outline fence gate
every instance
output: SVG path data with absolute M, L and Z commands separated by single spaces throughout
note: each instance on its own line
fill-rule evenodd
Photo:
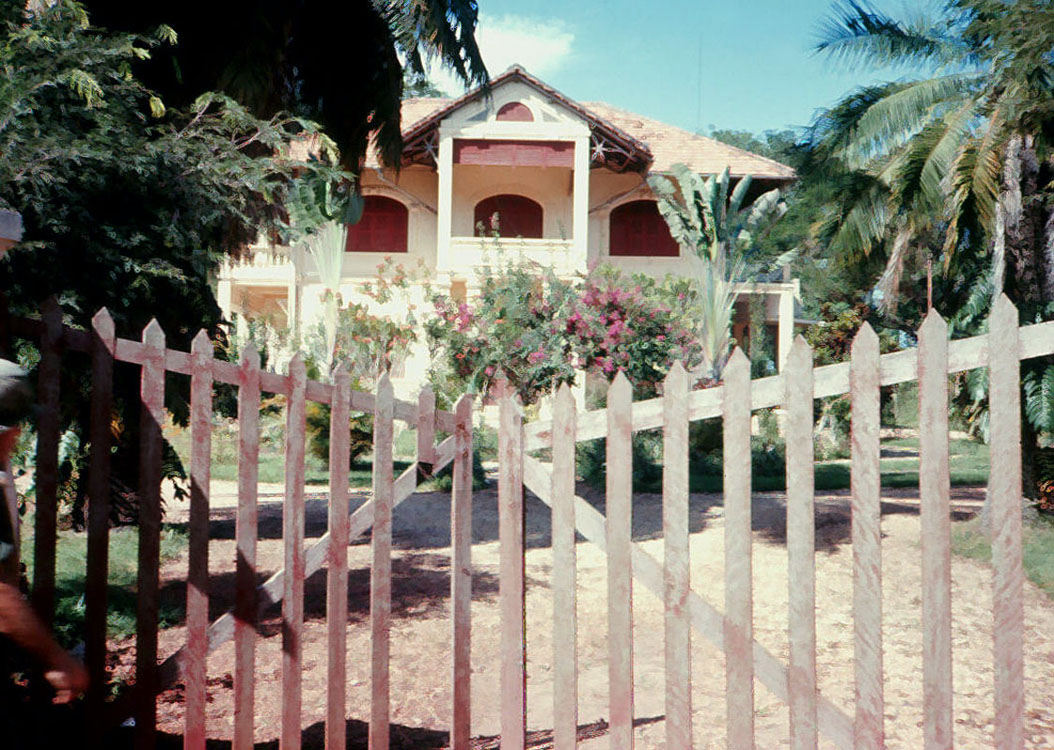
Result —
M 633 747 L 633 586 L 640 585 L 664 602 L 666 747 L 692 748 L 692 631 L 724 651 L 728 748 L 754 747 L 754 678 L 789 707 L 791 745 L 814 748 L 821 737 L 843 749 L 884 747 L 879 446 L 879 387 L 918 380 L 920 404 L 924 733 L 926 750 L 952 747 L 951 612 L 947 374 L 986 366 L 990 382 L 992 474 L 988 486 L 993 522 L 994 734 L 999 748 L 1023 748 L 1023 579 L 1021 559 L 1020 360 L 1054 354 L 1054 323 L 1019 327 L 1016 309 L 1003 297 L 996 303 L 986 335 L 949 342 L 944 320 L 932 312 L 919 332 L 919 348 L 880 356 L 877 338 L 867 325 L 856 338 L 849 363 L 813 368 L 810 348 L 799 338 L 781 375 L 751 382 L 745 355 L 735 352 L 720 387 L 691 392 L 688 374 L 676 364 L 665 379 L 664 397 L 633 403 L 629 381 L 619 375 L 609 389 L 606 409 L 578 414 L 567 387 L 556 393 L 552 420 L 525 425 L 517 401 L 503 388 L 500 395 L 499 468 L 501 748 L 526 748 L 524 487 L 552 508 L 553 686 L 553 748 L 573 748 L 578 738 L 576 627 L 576 533 L 603 549 L 607 562 L 609 715 L 611 748 Z M 472 739 L 471 695 L 472 493 L 472 399 L 463 396 L 452 412 L 436 410 L 434 396 L 425 390 L 416 403 L 398 401 L 384 377 L 373 394 L 352 391 L 346 373 L 329 385 L 307 379 L 303 362 L 294 358 L 285 376 L 262 371 L 255 351 L 247 351 L 238 365 L 217 360 L 203 331 L 189 353 L 166 348 L 163 330 L 151 322 L 138 342 L 117 338 L 108 312 L 98 312 L 89 332 L 63 327 L 59 308 L 52 302 L 37 321 L 14 321 L 13 334 L 39 340 L 41 349 L 33 601 L 46 618 L 54 611 L 59 381 L 63 358 L 88 355 L 92 373 L 91 437 L 86 594 L 86 661 L 95 686 L 105 686 L 107 561 L 114 362 L 141 367 L 142 430 L 136 688 L 110 704 L 98 688 L 88 698 L 95 732 L 130 715 L 136 719 L 136 747 L 151 748 L 156 740 L 156 695 L 179 680 L 185 684 L 185 748 L 205 748 L 206 655 L 228 641 L 235 641 L 233 748 L 252 748 L 256 624 L 263 611 L 282 602 L 282 749 L 300 747 L 304 578 L 327 567 L 326 748 L 344 748 L 348 543 L 371 530 L 369 747 L 378 750 L 389 745 L 392 510 L 438 470 L 453 463 L 451 511 L 451 748 L 490 747 Z M 852 400 L 852 524 L 855 703 L 850 715 L 817 690 L 813 448 L 813 399 L 847 393 Z M 751 550 L 750 420 L 752 410 L 778 406 L 785 409 L 790 660 L 784 663 L 754 638 Z M 161 432 L 166 373 L 190 377 L 192 441 L 186 644 L 160 662 L 158 642 Z M 213 383 L 237 385 L 239 461 L 234 609 L 208 623 L 208 521 Z M 724 603 L 718 608 L 690 578 L 688 438 L 689 421 L 723 418 L 725 547 Z M 329 530 L 308 548 L 304 536 L 305 411 L 308 400 L 331 405 L 331 424 L 346 424 L 351 410 L 374 415 L 373 498 L 348 515 L 348 432 L 331 433 Z M 256 586 L 258 415 L 262 391 L 286 396 L 286 476 L 283 519 L 284 568 Z M 663 429 L 663 563 L 632 540 L 632 433 Z M 575 493 L 575 443 L 606 436 L 607 466 L 605 514 Z M 392 480 L 392 420 L 400 420 L 417 429 L 417 460 Z
M 1019 328 L 1016 308 L 1003 296 L 995 303 L 987 335 L 949 342 L 947 324 L 932 311 L 918 333 L 918 348 L 880 356 L 877 336 L 866 324 L 855 339 L 850 363 L 813 368 L 811 350 L 799 336 L 782 374 L 750 382 L 748 360 L 740 350 L 733 353 L 720 387 L 693 392 L 680 364 L 668 373 L 662 398 L 632 403 L 629 382 L 620 375 L 609 387 L 606 409 L 578 414 L 566 388 L 557 395 L 552 420 L 522 426 L 516 402 L 506 394 L 501 404 L 502 605 L 503 609 L 502 734 L 510 747 L 523 747 L 524 686 L 521 518 L 522 484 L 552 508 L 554 629 L 554 748 L 573 748 L 577 718 L 574 585 L 576 532 L 606 551 L 608 584 L 609 711 L 612 749 L 633 747 L 632 585 L 639 584 L 664 602 L 666 747 L 692 748 L 690 630 L 724 651 L 727 747 L 754 748 L 754 678 L 789 707 L 791 747 L 814 748 L 821 737 L 840 748 L 873 749 L 885 747 L 884 723 L 880 506 L 879 387 L 917 380 L 919 393 L 922 580 L 924 742 L 926 749 L 953 748 L 948 374 L 980 367 L 989 369 L 991 472 L 988 489 L 993 529 L 994 735 L 997 748 L 1024 747 L 1023 613 L 1020 360 L 1054 354 L 1054 322 Z M 813 445 L 813 400 L 848 393 L 852 401 L 851 518 L 855 707 L 848 715 L 817 689 Z M 751 556 L 750 412 L 766 407 L 783 407 L 786 444 L 789 662 L 785 664 L 754 638 Z M 700 582 L 689 586 L 688 423 L 712 417 L 723 418 L 725 557 L 723 610 L 708 601 Z M 663 428 L 663 564 L 631 540 L 633 432 Z M 607 438 L 606 516 L 574 492 L 574 443 L 601 437 Z M 529 454 L 551 448 L 551 464 Z

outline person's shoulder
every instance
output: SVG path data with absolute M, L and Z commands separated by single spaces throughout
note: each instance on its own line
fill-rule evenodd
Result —
M 0 357 L 0 426 L 17 424 L 31 414 L 34 400 L 33 393 L 26 371 L 14 363 Z

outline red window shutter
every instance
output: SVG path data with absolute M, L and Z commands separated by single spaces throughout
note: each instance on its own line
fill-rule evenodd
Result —
M 408 209 L 396 200 L 381 196 L 365 196 L 363 213 L 359 223 L 349 226 L 345 251 L 350 252 L 408 253 Z
M 496 120 L 503 121 L 531 122 L 535 120 L 531 111 L 527 106 L 520 102 L 511 102 L 502 106 L 499 110 L 496 116 Z
M 651 257 L 678 257 L 680 253 L 678 245 L 670 233 L 668 226 L 658 210 L 656 202 L 651 200 L 639 200 L 620 205 L 612 211 L 609 224 L 610 234 L 609 255 L 624 257 L 636 256 Z
M 482 224 L 482 235 L 489 235 L 496 229 L 501 237 L 543 238 L 543 210 L 540 204 L 524 196 L 509 194 L 490 196 L 476 204 L 474 212 L 474 224 L 477 235 L 481 234 L 480 229 Z

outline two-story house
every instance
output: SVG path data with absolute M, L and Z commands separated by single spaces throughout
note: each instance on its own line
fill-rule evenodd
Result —
M 356 299 L 356 287 L 374 277 L 378 264 L 390 255 L 407 267 L 423 266 L 435 287 L 450 289 L 453 294 L 471 296 L 478 268 L 497 261 L 494 238 L 480 235 L 499 231 L 501 254 L 553 268 L 559 275 L 581 274 L 602 263 L 658 276 L 688 273 L 688 263 L 660 215 L 646 178 L 682 162 L 702 174 L 717 174 L 728 166 L 733 178 L 752 175 L 754 195 L 793 182 L 794 170 L 775 161 L 600 102 L 575 102 L 516 65 L 492 80 L 488 95 L 478 89 L 456 99 L 418 98 L 403 101 L 404 147 L 400 171 L 383 168 L 371 153 L 360 179 L 366 205 L 361 221 L 349 229 L 343 266 L 342 298 Z M 219 279 L 218 295 L 224 314 L 267 315 L 287 326 L 299 326 L 320 315 L 321 286 L 308 253 L 296 249 L 262 247 L 249 262 L 225 267 Z M 785 279 L 745 286 L 742 294 L 763 296 L 767 323 L 778 342 L 778 362 L 783 362 L 792 340 L 797 280 Z M 747 321 L 745 297 L 740 300 L 735 332 L 740 338 Z M 410 366 L 404 374 L 411 381 L 419 367 Z

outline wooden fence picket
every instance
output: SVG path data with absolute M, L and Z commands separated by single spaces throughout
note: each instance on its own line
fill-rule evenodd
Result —
M 59 400 L 60 396 L 62 329 L 62 312 L 54 297 L 47 300 L 41 308 L 44 327 L 40 344 L 40 361 L 38 367 L 38 388 L 39 410 L 37 418 L 37 438 L 32 602 L 40 618 L 49 625 L 53 621 L 55 602 L 55 579 L 57 528 L 57 491 L 60 430 Z
M 524 619 L 525 603 L 523 471 L 523 417 L 521 407 L 504 381 L 499 381 L 495 387 L 500 395 L 499 466 L 499 557 L 501 640 L 501 744 L 503 750 L 524 750 L 526 741 L 526 660 Z
M 328 528 L 331 538 L 328 552 L 326 608 L 327 643 L 327 702 L 325 725 L 325 750 L 343 750 L 346 745 L 346 667 L 348 602 L 348 528 L 350 439 L 349 424 L 351 389 L 350 375 L 343 366 L 334 373 L 334 388 L 330 419 L 330 451 L 329 456 L 330 486 L 328 516 Z
M 634 742 L 633 733 L 634 700 L 633 691 L 632 544 L 632 485 L 633 481 L 631 420 L 632 388 L 624 373 L 619 371 L 608 390 L 607 406 L 608 416 L 608 433 L 606 451 L 606 489 L 609 677 L 609 698 L 611 749 L 616 750 L 632 750 Z
M 472 544 L 472 481 L 473 442 L 472 423 L 473 397 L 463 394 L 455 405 L 455 453 L 451 502 L 451 568 L 452 706 L 450 744 L 451 750 L 468 750 L 471 739 L 471 650 Z M 435 403 L 429 390 L 430 399 L 422 398 L 422 404 Z
M 855 694 L 854 749 L 859 750 L 880 750 L 885 747 L 884 716 L 882 630 L 880 436 L 879 340 L 869 324 L 864 323 L 853 343 L 851 351 L 851 537 L 853 553 L 853 586 Z
M 259 446 L 260 362 L 256 348 L 250 343 L 243 351 L 239 367 L 238 414 L 238 499 L 235 536 L 236 550 L 234 629 L 235 668 L 233 677 L 234 699 L 233 750 L 252 750 L 254 744 L 255 648 L 257 612 L 256 561 L 258 520 L 257 493 Z
M 144 352 L 141 377 L 140 461 L 139 474 L 137 613 L 136 644 L 136 689 L 138 696 L 135 718 L 135 745 L 138 750 L 149 750 L 155 746 L 157 675 L 161 501 L 162 426 L 164 421 L 165 367 L 165 336 L 157 320 L 152 320 L 143 331 Z
M 990 465 L 994 468 L 989 477 L 989 500 L 991 507 L 993 586 L 993 613 L 995 696 L 995 736 L 999 750 L 1021 750 L 1024 746 L 1024 631 L 1023 608 L 1021 419 L 1018 312 L 1005 295 L 1000 295 L 993 308 L 989 324 L 989 353 Z
M 577 701 L 577 597 L 574 500 L 575 494 L 575 429 L 576 405 L 570 387 L 565 383 L 560 386 L 554 398 L 553 409 L 554 424 L 552 442 L 552 513 L 551 517 L 552 563 L 551 585 L 553 604 L 553 742 L 554 750 L 570 750 L 575 747 L 578 720 Z
M 950 541 L 950 488 L 948 432 L 947 324 L 936 311 L 930 311 L 920 329 L 918 336 L 920 518 L 922 540 L 922 590 L 924 739 L 925 750 L 949 750 L 953 747 L 952 717 L 951 578 Z
M 815 522 L 814 499 L 813 398 L 813 370 L 812 351 L 800 335 L 793 342 L 784 369 L 786 382 L 785 421 L 786 463 L 786 522 L 788 565 L 789 673 L 790 744 L 795 750 L 806 750 L 817 747 L 817 701 L 815 595 Z
M 301 742 L 303 625 L 305 568 L 304 549 L 305 527 L 305 495 L 304 491 L 306 420 L 306 374 L 304 361 L 297 355 L 289 363 L 289 394 L 286 411 L 285 495 L 283 513 L 284 568 L 286 572 L 282 605 L 282 685 L 281 750 L 299 750 Z
M 741 349 L 736 348 L 724 369 L 723 443 L 724 470 L 723 489 L 725 524 L 725 604 L 724 647 L 726 658 L 726 714 L 728 747 L 738 750 L 751 750 L 754 746 L 754 676 L 753 661 L 751 525 L 750 379 L 749 361 Z
M 191 445 L 189 530 L 186 614 L 186 658 L 184 663 L 185 711 L 184 750 L 204 750 L 206 742 L 205 725 L 208 606 L 208 556 L 210 467 L 211 461 L 212 377 L 213 347 L 207 333 L 203 330 L 193 339 L 192 350 L 193 368 L 191 378 Z
M 666 746 L 670 748 L 692 748 L 691 653 L 691 630 L 688 602 L 690 587 L 689 510 L 689 427 L 687 401 L 690 385 L 688 374 L 680 362 L 675 362 L 665 380 L 664 388 L 663 505 L 665 644 L 666 692 Z
M 371 707 L 368 742 L 370 750 L 387 750 L 389 745 L 390 717 L 390 646 L 392 565 L 391 561 L 393 494 L 393 393 L 391 382 L 386 373 L 378 380 L 375 403 L 373 450 L 373 486 L 374 512 L 371 544 L 373 550 L 370 577 L 371 670 Z
M 92 383 L 90 437 L 88 530 L 85 585 L 85 664 L 90 678 L 90 688 L 87 698 L 94 739 L 101 729 L 101 710 L 105 696 L 106 674 L 106 639 L 110 496 L 110 448 L 112 441 L 113 362 L 115 344 L 115 330 L 112 318 L 104 307 L 92 319 L 91 357 Z

